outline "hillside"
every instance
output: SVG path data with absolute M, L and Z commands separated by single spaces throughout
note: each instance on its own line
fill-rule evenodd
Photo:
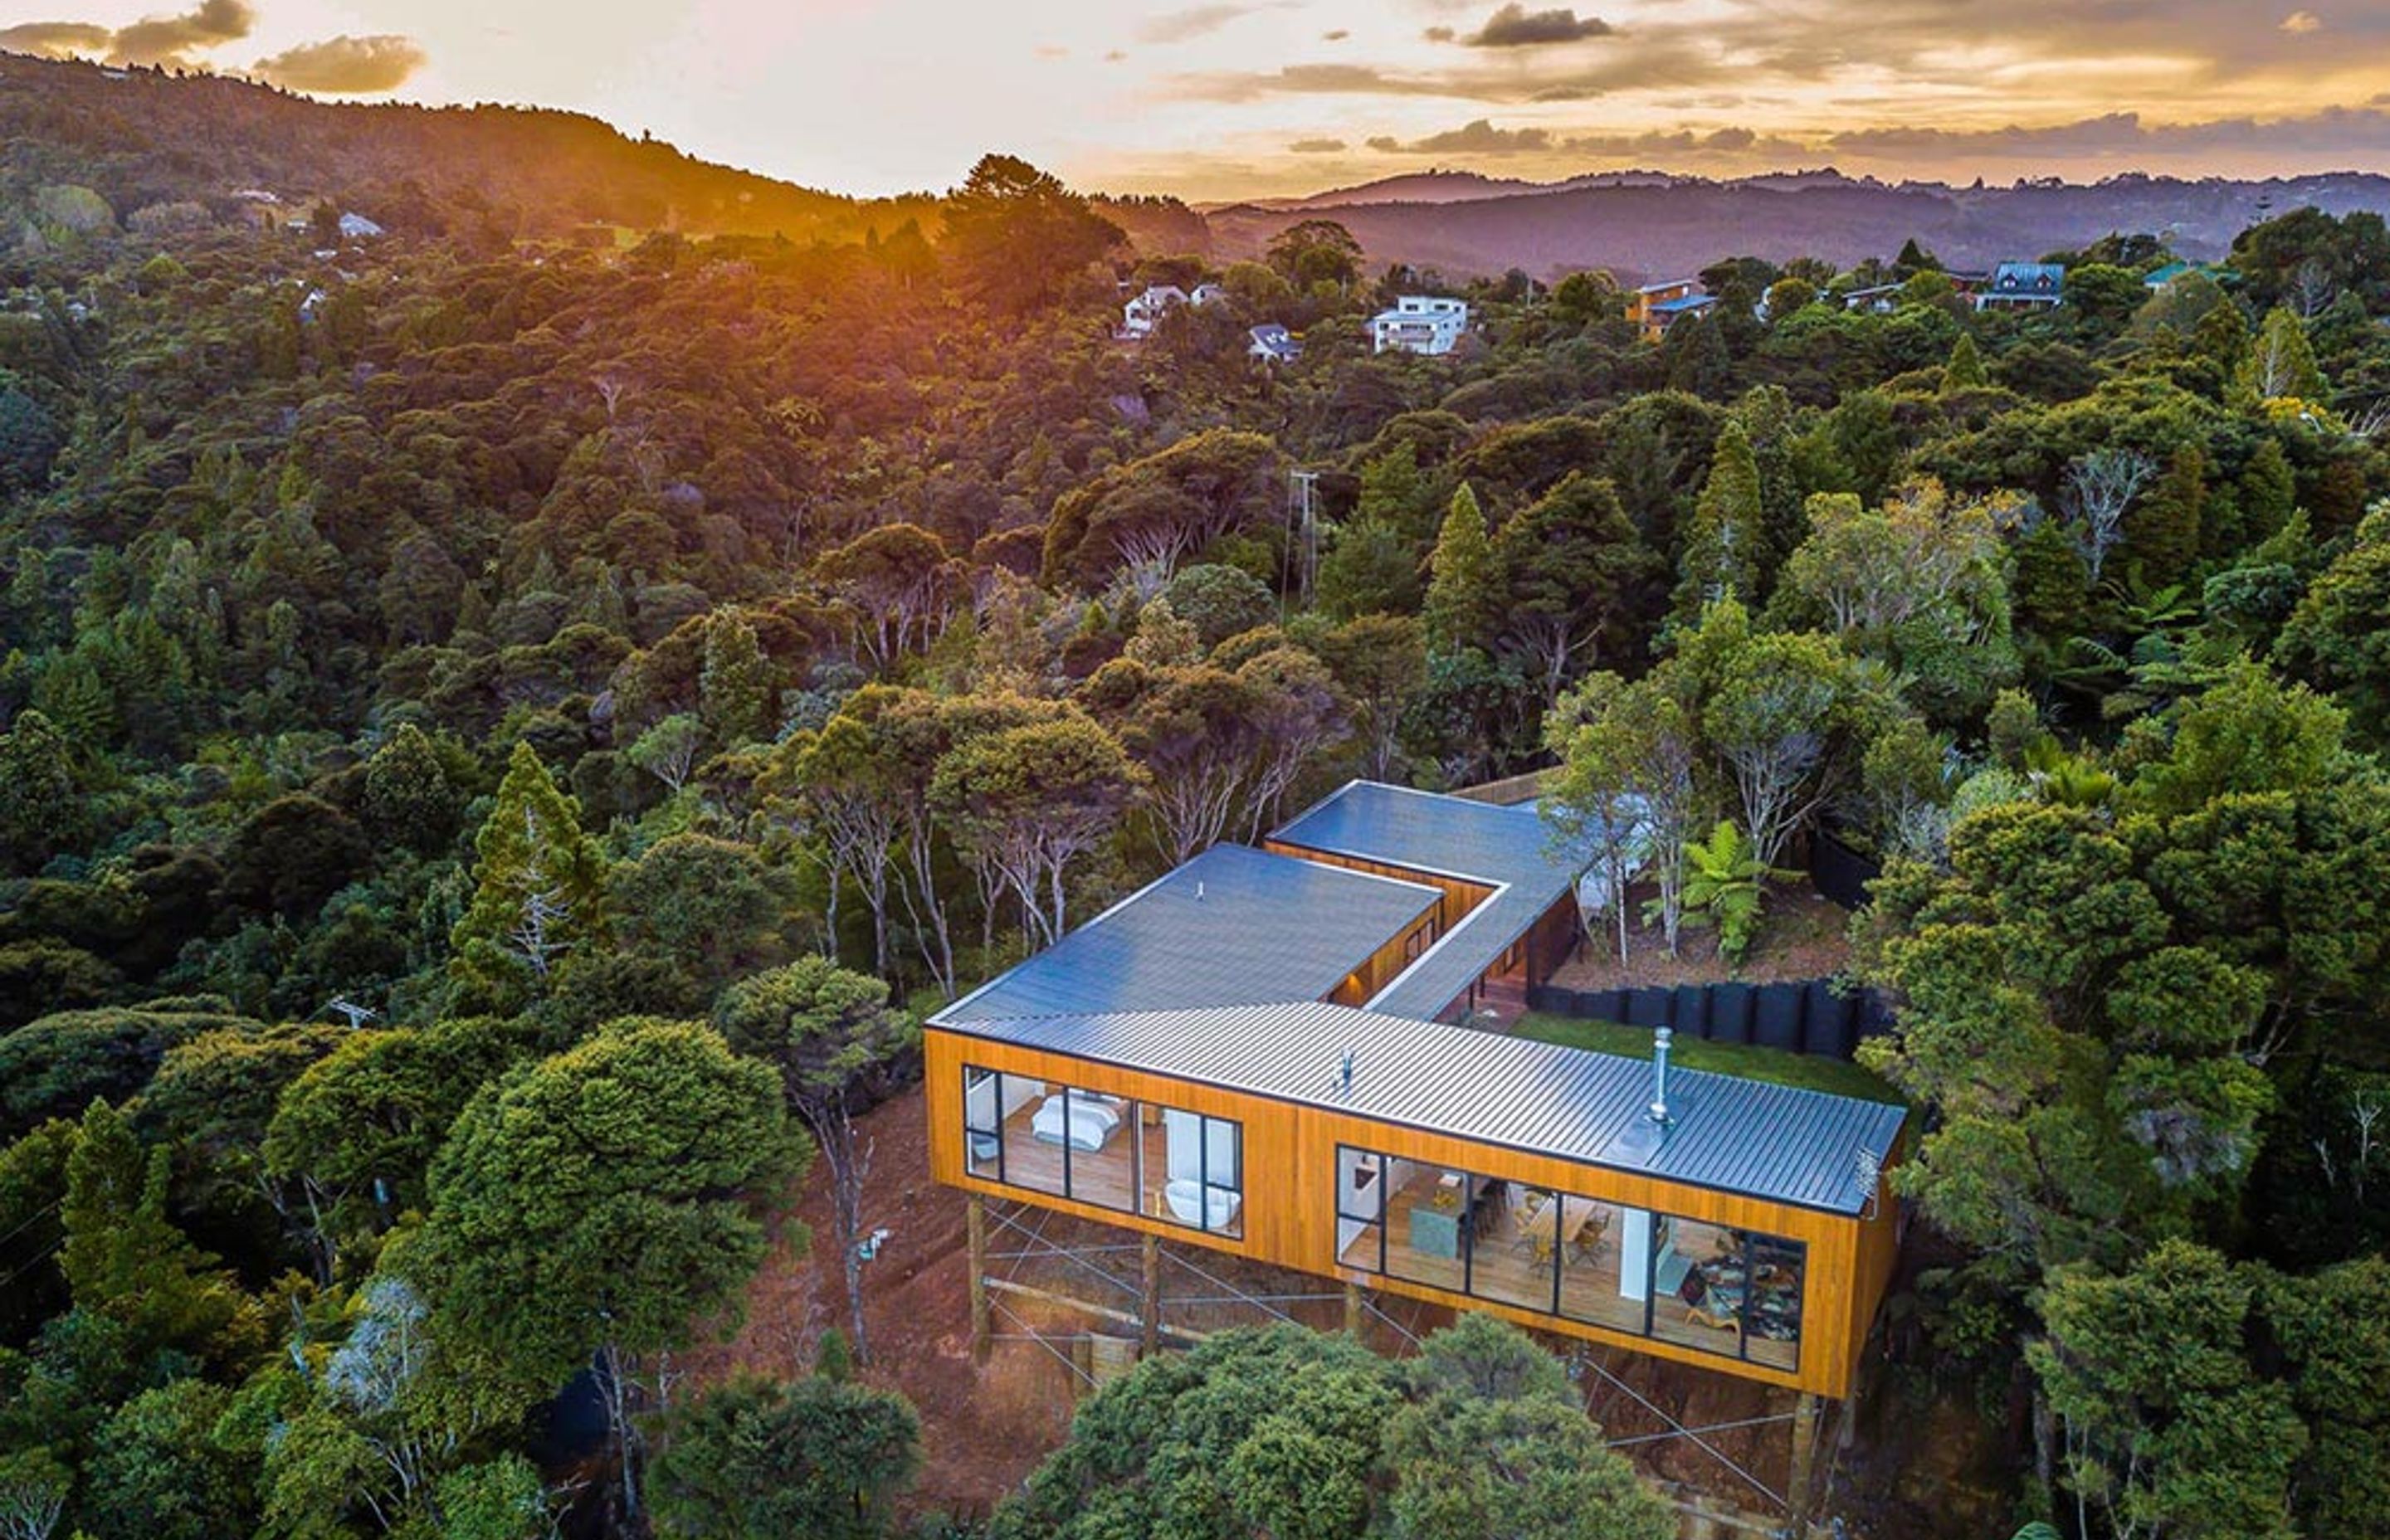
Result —
M 1453 173 L 1350 189 L 1342 200 L 1307 199 L 1288 208 L 1238 205 L 1208 212 L 1218 251 L 1227 255 L 1255 254 L 1281 229 L 1303 219 L 1333 219 L 1353 231 L 1374 265 L 1400 262 L 1458 275 L 1487 275 L 1515 266 L 1537 276 L 1595 266 L 1639 279 L 1691 272 L 1730 251 L 1779 261 L 1807 253 L 1844 265 L 1895 250 L 1912 236 L 1954 266 L 1973 267 L 2084 245 L 2112 231 L 2166 233 L 2176 250 L 2200 260 L 2222 255 L 2236 232 L 2269 215 L 2309 204 L 2332 214 L 2390 210 L 2390 177 L 2355 173 L 2257 181 L 2121 176 L 2093 185 L 2042 183 L 1972 189 L 1916 183 L 1895 186 L 1823 174 L 1721 182 L 1677 178 L 1638 185 L 1583 185 L 1582 180 L 1519 192 L 1501 183 Z
M 506 235 L 555 234 L 587 224 L 805 238 L 859 238 L 867 223 L 892 228 L 914 211 L 899 203 L 868 203 L 691 159 L 665 143 L 632 139 L 592 117 L 553 110 L 486 106 L 437 109 L 402 104 L 328 104 L 228 78 L 120 69 L 0 54 L 0 201 L 19 212 L 41 186 L 83 186 L 98 194 L 121 220 L 146 207 L 195 200 L 225 212 L 237 193 L 259 189 L 301 208 L 318 198 L 338 199 L 400 235 L 462 234 L 493 218 Z
M 2149 287 L 2157 244 L 2118 239 L 2071 267 L 2057 307 L 1979 312 L 1930 271 L 1855 310 L 1831 263 L 1920 237 L 1959 263 L 2124 225 L 2215 250 L 2234 200 L 2380 199 L 2373 181 L 1895 188 L 1827 176 L 1571 189 L 1426 207 L 1340 205 L 1381 261 L 1699 268 L 1756 244 L 1814 260 L 1728 263 L 1715 312 L 1649 338 L 1610 284 L 1456 280 L 1471 326 L 1446 353 L 1374 352 L 1374 315 L 1408 286 L 1326 230 L 1237 263 L 1285 213 L 1083 197 L 1033 164 L 990 153 L 937 202 L 857 203 L 724 170 L 559 112 L 330 107 L 219 80 L 0 60 L 0 1540 L 666 1540 L 684 1535 L 1091 1540 L 1138 1534 L 1667 1540 L 1677 1530 L 1625 1461 L 1779 1525 L 1795 1377 L 1853 1347 L 1882 1275 L 1765 1224 L 1745 1198 L 1444 1132 L 1452 1182 L 1544 1190 L 1551 1237 L 1449 1226 L 1457 1278 L 1360 1253 L 1285 1286 L 1241 1271 L 1342 1175 L 1279 1158 L 1312 1136 L 1198 1133 L 1204 1220 L 1147 1253 L 1178 1313 L 1367 1284 L 1369 1329 L 1426 1341 L 1393 1366 L 1340 1332 L 1220 1336 L 1066 1407 L 1075 1328 L 1006 1289 L 972 1321 L 970 1210 L 930 1175 L 932 1147 L 987 1171 L 969 1119 L 978 1080 L 920 1048 L 920 1019 L 1225 841 L 1247 844 L 1356 779 L 1441 789 L 1536 775 L 1560 834 L 1613 902 L 1582 936 L 1595 986 L 1836 973 L 1887 1003 L 1863 1060 L 1919 1113 L 1896 1174 L 1907 1238 L 1813 1506 L 1852 1537 L 1978 1540 L 2069 1512 L 2074 1540 L 2379 1534 L 2389 1392 L 2390 902 L 2390 225 L 2287 212 L 2242 232 L 2218 273 Z M 1147 1224 L 1082 1181 L 1069 1099 L 1059 1187 L 997 1135 L 987 1265 L 1033 1289 L 1064 1225 Z M 1787 875 L 1831 835 L 1884 867 L 1849 928 Z M 1453 1045 L 1451 1086 L 1574 1127 L 1597 1078 L 1499 1084 Z M 1651 1216 L 1695 1290 L 1662 1283 L 1659 1240 L 1561 1247 L 1560 1225 L 1607 1192 Z M 1124 281 L 1218 289 L 1122 339 Z M 1318 906 L 1213 955 L 1318 954 Z M 1145 1287 L 1124 1246 L 1072 1261 L 1077 1288 Z M 1111 1148 L 1137 1166 L 1172 1122 L 1126 1112 Z M 1487 1307 L 1442 1348 L 1420 1313 L 1436 1297 Z M 1690 1091 L 1673 1138 L 1736 1125 Z M 1263 323 L 1301 335 L 1295 359 L 1252 356 Z M 1280 1500 L 1294 1488 L 1362 1495 L 1307 1517 Z M 1575 1338 L 1565 1364 L 1493 1316 Z M 1446 1407 L 1488 1378 L 1536 1399 Z M 1468 1483 L 1513 1470 L 1517 1504 Z

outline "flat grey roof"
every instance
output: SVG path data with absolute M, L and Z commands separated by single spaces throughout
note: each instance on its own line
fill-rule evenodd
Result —
M 1180 1008 L 1320 999 L 1334 991 L 1351 971 L 1431 911 L 1442 898 L 1438 889 L 1226 843 L 1208 850 L 938 1014 L 940 1021 Z
M 1906 1114 L 1898 1106 L 1674 1068 L 1668 1080 L 1673 1120 L 1664 1133 L 1647 1118 L 1653 1076 L 1646 1061 L 1319 1002 L 1300 1003 L 1102 1014 L 1082 1013 L 942 1023 L 950 1032 L 1338 1111 L 1596 1166 L 1842 1214 L 1861 1213 L 1876 1188 L 1866 1173 L 1887 1164 Z M 1341 1062 L 1348 1049 L 1356 1056 L 1350 1088 L 1342 1084 Z
M 1458 999 L 1552 905 L 1572 893 L 1576 872 L 1572 865 L 1551 852 L 1545 826 L 1534 803 L 1502 806 L 1358 779 L 1347 784 L 1268 837 L 1279 843 L 1492 885 L 1497 889 L 1368 1004 L 1372 1011 L 1433 1020 Z

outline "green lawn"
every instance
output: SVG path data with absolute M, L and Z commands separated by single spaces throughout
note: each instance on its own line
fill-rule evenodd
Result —
M 1723 1044 L 1678 1034 L 1672 1042 L 1671 1060 L 1676 1066 L 1875 1101 L 1900 1103 L 1905 1099 L 1882 1079 L 1855 1063 L 1761 1046 Z M 1651 1056 L 1651 1030 L 1615 1022 L 1581 1020 L 1532 1012 L 1522 1018 L 1513 1030 L 1518 1036 L 1646 1060 Z

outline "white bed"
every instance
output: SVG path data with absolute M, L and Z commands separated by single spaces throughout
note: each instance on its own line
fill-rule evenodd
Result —
M 1073 1093 L 1067 1099 L 1070 1148 L 1089 1152 L 1102 1149 L 1119 1127 L 1123 1113 L 1121 1107 L 1108 1099 Z M 1064 1144 L 1065 1096 L 1049 1096 L 1033 1114 L 1032 1128 L 1035 1139 L 1057 1146 Z

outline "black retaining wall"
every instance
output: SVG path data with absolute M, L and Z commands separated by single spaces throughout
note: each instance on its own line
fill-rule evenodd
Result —
M 1527 1003 L 1533 1010 L 1574 1019 L 1615 1021 L 1649 1029 L 1664 1025 L 1687 1035 L 1727 1043 L 1749 1044 L 1848 1060 L 1861 1039 L 1888 1031 L 1890 1014 L 1871 992 L 1838 995 L 1828 978 L 1758 985 L 1738 982 L 1583 991 L 1544 985 L 1527 991 Z
M 1866 884 L 1882 875 L 1882 865 L 1849 846 L 1831 830 L 1821 827 L 1813 833 L 1808 842 L 1809 868 L 1812 883 L 1819 893 L 1845 910 L 1857 910 L 1870 903 Z

